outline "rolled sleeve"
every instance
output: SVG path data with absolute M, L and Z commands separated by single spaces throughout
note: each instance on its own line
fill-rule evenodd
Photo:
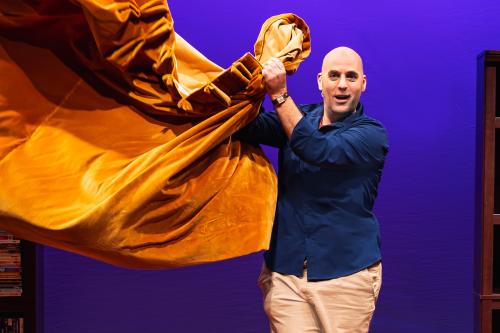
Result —
M 387 137 L 386 132 L 383 126 L 375 120 L 367 119 L 345 130 L 339 129 L 334 130 L 328 129 L 318 129 L 304 117 L 297 124 L 292 133 L 290 140 L 290 146 L 294 153 L 303 160 L 310 164 L 325 167 L 379 167 L 383 162 L 388 151 Z

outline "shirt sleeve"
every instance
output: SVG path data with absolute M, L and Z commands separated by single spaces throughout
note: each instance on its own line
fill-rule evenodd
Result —
M 290 140 L 290 145 L 295 154 L 300 158 L 310 164 L 325 167 L 380 167 L 383 163 L 388 150 L 387 134 L 384 127 L 377 121 L 370 119 L 363 120 L 361 123 L 343 131 L 330 131 L 316 128 L 303 117 L 297 124 L 292 133 Z
M 274 112 L 264 112 L 264 109 L 261 109 L 259 114 L 256 119 L 235 134 L 235 138 L 248 143 L 257 144 L 262 144 L 279 148 L 286 144 L 287 138 L 277 114 Z

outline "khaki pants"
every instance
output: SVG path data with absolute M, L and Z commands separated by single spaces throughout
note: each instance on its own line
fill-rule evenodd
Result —
M 330 280 L 314 281 L 307 281 L 307 269 L 304 270 L 304 275 L 301 279 L 293 275 L 284 275 L 270 271 L 265 264 L 259 277 L 259 286 L 263 294 L 264 302 L 264 309 L 269 319 L 271 333 L 304 333 L 308 332 L 325 333 L 367 333 L 381 286 L 382 267 L 380 262 L 366 269 L 351 275 Z

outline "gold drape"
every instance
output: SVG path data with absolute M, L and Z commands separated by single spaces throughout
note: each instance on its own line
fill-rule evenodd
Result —
M 258 113 L 264 94 L 259 65 L 272 56 L 280 57 L 289 72 L 293 72 L 310 51 L 308 26 L 298 17 L 289 13 L 273 17 L 265 22 L 255 46 L 255 57 L 247 53 L 224 70 L 205 57 L 174 32 L 172 16 L 164 0 L 75 0 L 71 2 L 60 0 L 1 0 L 0 5 L 0 228 L 13 232 L 22 238 L 78 253 L 120 266 L 142 268 L 176 267 L 220 260 L 255 252 L 268 246 L 276 199 L 276 177 L 269 162 L 259 148 L 234 140 L 231 135 L 252 120 Z

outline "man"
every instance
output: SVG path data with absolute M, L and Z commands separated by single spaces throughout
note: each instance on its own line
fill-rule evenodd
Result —
M 385 129 L 379 122 L 366 116 L 359 98 L 367 87 L 361 57 L 353 50 L 346 47 L 335 48 L 325 56 L 321 71 L 317 76 L 318 86 L 323 98 L 323 103 L 298 107 L 287 92 L 285 68 L 278 59 L 271 59 L 262 70 L 267 92 L 273 102 L 276 112 L 263 112 L 249 125 L 238 134 L 242 140 L 279 147 L 279 176 L 278 201 L 270 248 L 265 254 L 265 264 L 258 281 L 264 295 L 264 308 L 269 319 L 271 332 L 281 333 L 306 332 L 339 333 L 368 332 L 381 284 L 381 261 L 378 223 L 372 211 L 384 162 L 388 149 Z

